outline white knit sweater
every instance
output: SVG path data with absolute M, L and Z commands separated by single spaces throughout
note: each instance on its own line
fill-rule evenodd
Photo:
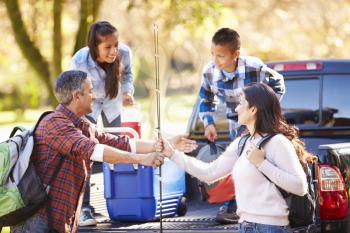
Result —
M 188 173 L 207 183 L 211 183 L 228 175 L 232 174 L 234 180 L 237 204 L 238 206 L 237 213 L 240 217 L 240 222 L 245 221 L 272 225 L 285 226 L 289 224 L 288 217 L 288 206 L 275 185 L 276 184 L 287 191 L 301 196 L 306 194 L 307 190 L 307 182 L 305 174 L 301 165 L 298 160 L 295 150 L 291 142 L 284 136 L 280 134 L 270 139 L 264 146 L 266 160 L 257 169 L 245 156 L 248 143 L 253 142 L 255 145 L 261 138 L 248 140 L 241 156 L 238 158 L 238 147 L 239 137 L 228 146 L 226 150 L 217 160 L 210 163 L 205 163 L 180 152 L 175 152 L 171 159 Z M 263 174 L 265 174 L 274 184 L 267 180 Z

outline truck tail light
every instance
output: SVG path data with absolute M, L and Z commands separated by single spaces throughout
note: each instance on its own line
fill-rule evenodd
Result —
M 322 63 L 318 62 L 305 62 L 301 63 L 283 63 L 275 64 L 271 65 L 271 68 L 277 71 L 294 71 L 313 70 L 321 70 L 323 67 Z
M 331 220 L 346 219 L 348 216 L 348 202 L 346 188 L 344 181 L 339 170 L 336 166 L 320 165 L 319 168 L 319 180 L 320 188 L 319 186 L 320 196 L 320 216 L 321 220 Z

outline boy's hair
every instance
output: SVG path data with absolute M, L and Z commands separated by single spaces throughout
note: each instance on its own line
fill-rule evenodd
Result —
M 229 28 L 221 28 L 215 33 L 212 39 L 212 42 L 216 45 L 229 45 L 232 49 L 233 50 L 239 50 L 240 48 L 240 37 L 238 33 L 234 30 Z

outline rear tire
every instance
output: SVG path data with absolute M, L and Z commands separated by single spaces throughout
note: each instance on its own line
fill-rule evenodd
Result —
M 180 216 L 185 216 L 185 215 L 187 212 L 187 206 L 186 199 L 185 197 L 181 197 L 181 198 L 178 205 L 177 211 L 177 215 Z

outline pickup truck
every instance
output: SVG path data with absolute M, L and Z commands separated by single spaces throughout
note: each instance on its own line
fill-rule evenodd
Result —
M 268 62 L 268 66 L 274 69 L 283 75 L 285 79 L 286 92 L 281 102 L 283 113 L 288 123 L 298 126 L 300 130 L 300 136 L 304 141 L 308 150 L 318 156 L 318 177 L 314 177 L 318 182 L 318 217 L 317 222 L 323 232 L 350 232 L 349 215 L 350 171 L 350 95 L 346 93 L 350 88 L 350 60 L 308 60 L 310 61 Z M 203 134 L 203 125 L 198 117 L 199 99 L 193 111 L 188 127 L 190 138 L 196 140 L 200 145 L 193 155 L 194 157 L 202 147 L 208 143 Z M 229 137 L 228 124 L 226 117 L 225 106 L 218 104 L 215 116 L 216 127 L 218 132 L 218 143 L 226 147 L 230 141 Z
M 350 95 L 346 92 L 350 91 L 350 60 L 311 60 L 307 61 L 274 62 L 267 65 L 281 73 L 285 77 L 286 93 L 281 102 L 286 121 L 299 127 L 301 136 L 306 144 L 307 149 L 318 156 L 318 164 L 314 178 L 317 192 L 317 232 L 328 233 L 343 233 L 350 232 L 349 215 L 350 175 Z M 163 225 L 166 232 L 238 232 L 238 224 L 221 225 L 214 222 L 214 218 L 219 205 L 211 205 L 201 201 L 196 178 L 186 175 L 186 196 L 188 200 L 188 211 L 185 216 L 165 219 Z M 101 180 L 96 178 L 101 173 L 95 172 L 92 179 L 97 180 L 92 188 L 92 203 L 97 211 L 101 213 L 98 227 L 81 227 L 79 232 L 154 232 L 159 230 L 159 222 L 141 223 L 120 223 L 110 222 L 105 211 L 104 202 L 101 198 L 103 192 L 103 186 Z M 195 157 L 198 152 L 207 142 L 204 133 L 203 125 L 198 116 L 199 100 L 197 100 L 188 123 L 187 132 L 190 138 L 197 141 L 199 145 L 198 149 L 190 154 Z M 218 135 L 217 143 L 226 146 L 230 143 L 228 127 L 228 122 L 224 105 L 218 104 L 215 119 Z M 294 232 L 307 232 L 301 229 Z M 101 197 L 97 198 L 99 192 Z

